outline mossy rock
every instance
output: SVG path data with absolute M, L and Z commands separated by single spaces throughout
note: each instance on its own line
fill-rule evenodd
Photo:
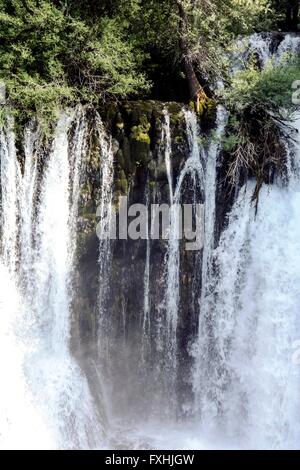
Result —
M 147 115 L 143 114 L 139 117 L 138 124 L 131 127 L 131 137 L 132 139 L 140 142 L 144 142 L 150 145 L 151 141 L 150 139 L 149 132 L 151 128 L 151 124 L 148 120 Z
M 117 171 L 116 174 L 116 178 L 119 179 L 126 179 L 126 175 L 123 169 L 121 169 Z
M 128 191 L 128 183 L 126 178 L 122 178 L 124 179 L 116 179 L 115 184 L 116 191 L 122 194 L 123 195 L 127 195 Z
M 124 128 L 124 122 L 122 116 L 120 112 L 119 111 L 116 115 L 115 124 L 118 130 L 123 130 Z
M 126 136 L 123 141 L 122 147 L 122 151 L 124 163 L 125 164 L 120 166 L 125 170 L 127 174 L 131 174 L 135 172 L 135 165 L 133 159 L 132 160 L 131 145 L 129 140 Z
M 149 182 L 149 188 L 151 191 L 155 190 L 155 189 L 157 186 L 157 181 L 153 180 Z
M 151 157 L 150 156 L 150 139 L 149 137 L 149 141 L 141 141 L 133 140 L 131 144 L 131 153 L 134 159 L 135 163 L 144 164 L 149 162 Z
M 149 145 L 150 145 L 151 141 L 148 132 L 143 126 L 139 125 L 140 126 L 133 126 L 131 129 L 132 133 L 131 136 L 132 140 L 134 140 L 138 142 L 143 142 Z
M 151 160 L 148 165 L 148 167 L 149 173 L 151 178 L 155 178 L 156 174 L 156 164 L 154 160 Z
M 182 104 L 181 104 L 177 102 L 169 102 L 165 104 L 170 114 L 177 114 L 177 115 L 181 113 L 182 115 L 182 108 L 183 108 Z
M 125 168 L 125 160 L 124 155 L 122 149 L 119 149 L 115 157 L 115 161 L 118 166 L 123 169 Z

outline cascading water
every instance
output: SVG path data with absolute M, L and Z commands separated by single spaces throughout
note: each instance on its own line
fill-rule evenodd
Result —
M 1 270 L 8 269 L 10 276 L 6 283 L 10 292 L 15 289 L 16 297 L 19 301 L 13 302 L 5 297 L 3 315 L 10 335 L 6 341 L 10 341 L 17 352 L 12 356 L 18 361 L 13 370 L 18 371 L 18 393 L 24 393 L 24 400 L 28 399 L 30 408 L 25 406 L 16 419 L 20 429 L 32 420 L 23 413 L 32 409 L 32 416 L 43 422 L 47 431 L 41 444 L 44 448 L 78 448 L 99 447 L 103 442 L 103 432 L 86 379 L 70 353 L 70 321 L 72 268 L 75 245 L 76 229 L 75 221 L 79 194 L 79 180 L 84 149 L 85 119 L 84 111 L 79 110 L 76 114 L 72 149 L 69 153 L 68 133 L 74 118 L 72 114 L 63 114 L 57 124 L 51 149 L 39 190 L 40 194 L 36 195 L 37 187 L 36 154 L 34 149 L 39 134 L 29 127 L 26 131 L 25 142 L 25 171 L 22 179 L 17 157 L 11 120 L 6 128 L 1 130 L 1 188 L 2 200 L 1 209 L 2 231 Z M 34 448 L 37 444 L 35 435 L 25 432 L 29 438 L 23 440 L 23 445 Z M 26 283 L 21 275 L 26 271 Z M 19 236 L 18 221 L 21 225 Z M 41 424 L 39 432 L 44 428 Z
M 296 35 L 287 34 L 278 47 L 278 48 L 275 54 L 275 63 L 279 64 L 282 60 L 286 59 L 289 55 L 293 56 L 294 55 L 299 51 L 300 47 L 300 37 Z
M 211 257 L 214 246 L 215 216 L 216 192 L 216 179 L 217 181 L 216 169 L 218 154 L 221 147 L 221 139 L 224 132 L 227 120 L 227 111 L 220 105 L 217 110 L 216 127 L 216 133 L 214 138 L 208 149 L 206 156 L 205 175 L 205 186 L 204 233 L 204 241 L 202 267 L 202 280 L 201 285 L 203 286 L 200 303 L 202 306 L 205 296 L 205 289 L 208 280 L 211 275 Z
M 164 157 L 167 175 L 169 188 L 170 200 L 170 204 L 174 203 L 173 202 L 173 183 L 172 166 L 171 157 L 172 149 L 170 123 L 170 116 L 168 110 L 165 108 L 163 112 L 164 116 L 164 122 L 162 126 L 162 142 L 164 143 L 163 148 Z
M 214 273 L 206 279 L 206 294 L 201 299 L 199 337 L 196 344 L 196 358 L 193 378 L 197 413 L 201 422 L 202 434 L 211 439 L 223 439 L 223 446 L 254 448 L 299 448 L 299 401 L 297 392 L 300 384 L 300 367 L 292 362 L 293 345 L 300 333 L 298 289 L 299 281 L 299 206 L 299 174 L 294 173 L 299 166 L 300 147 L 299 134 L 291 132 L 288 156 L 289 182 L 286 188 L 279 178 L 276 184 L 269 186 L 265 185 L 261 188 L 257 215 L 252 200 L 255 183 L 250 181 L 240 190 L 230 214 L 227 227 L 221 237 L 219 245 L 213 253 Z M 275 55 L 278 64 L 286 52 L 299 47 L 299 38 L 287 35 Z M 299 132 L 299 116 L 295 116 L 293 127 Z M 269 57 L 260 57 L 263 65 L 272 57 L 269 51 Z M 294 147 L 293 138 L 298 142 Z
M 19 205 L 21 175 L 16 153 L 12 119 L 8 117 L 6 126 L 1 126 L 0 135 L 1 181 L 1 239 L 0 262 L 0 347 L 1 355 L 0 370 L 3 380 L 0 392 L 0 449 L 18 449 L 51 447 L 54 445 L 51 434 L 42 419 L 36 411 L 29 392 L 27 380 L 24 373 L 23 366 L 25 355 L 25 348 L 21 337 L 16 334 L 16 328 L 22 321 L 21 310 L 22 302 L 18 289 L 18 283 L 16 274 L 18 253 L 17 251 Z
M 99 115 L 97 117 L 97 125 L 99 138 L 101 165 L 100 203 L 97 210 L 97 214 L 99 221 L 97 228 L 97 232 L 99 239 L 99 291 L 98 295 L 99 321 L 98 333 L 99 341 L 98 347 L 100 352 L 100 356 L 108 358 L 109 352 L 109 332 L 111 328 L 110 317 L 106 314 L 107 309 L 106 307 L 107 297 L 109 290 L 110 274 L 111 252 L 111 241 L 109 235 L 111 233 L 113 221 L 113 188 L 114 168 L 113 166 L 114 160 L 112 148 L 112 141 L 111 137 L 107 135 L 103 124 Z
M 19 202 L 19 192 L 21 175 L 16 153 L 15 142 L 15 137 L 13 131 L 13 120 L 9 117 L 6 128 L 2 127 L 0 135 L 1 155 L 1 226 L 2 232 L 1 247 L 3 262 L 12 272 L 15 268 L 17 260 L 17 246 L 18 226 Z M 5 188 L 10 189 L 6 191 Z
M 204 242 L 201 268 L 201 293 L 199 301 L 200 313 L 199 319 L 197 351 L 196 353 L 194 379 L 193 385 L 194 389 L 196 409 L 205 393 L 205 385 L 209 379 L 211 372 L 207 367 L 207 352 L 210 347 L 210 331 L 209 316 L 210 314 L 206 300 L 207 296 L 209 296 L 211 283 L 213 274 L 212 265 L 212 258 L 214 246 L 215 226 L 216 183 L 216 168 L 219 151 L 221 147 L 221 140 L 225 127 L 227 119 L 227 111 L 220 105 L 217 111 L 217 118 L 216 122 L 217 126 L 215 139 L 210 145 L 206 157 L 205 180 L 205 195 L 204 218 Z
M 28 282 L 33 261 L 34 246 L 33 245 L 33 226 L 35 211 L 35 197 L 37 190 L 37 160 L 38 162 L 37 150 L 40 146 L 41 131 L 35 122 L 31 121 L 26 128 L 24 134 L 24 149 L 25 159 L 24 172 L 22 184 L 22 189 L 20 205 L 21 217 L 21 233 L 20 237 L 21 251 L 21 261 L 20 266 L 22 270 L 22 282 L 28 290 L 29 286 Z
M 261 67 L 264 68 L 267 64 L 268 60 L 270 59 L 270 55 L 271 39 L 268 35 L 264 37 L 260 34 L 256 33 L 252 35 L 251 35 L 249 39 L 249 46 L 248 51 L 251 53 L 255 53 L 258 55 L 260 62 Z
M 286 188 L 264 186 L 261 191 L 260 202 L 257 215 L 251 201 L 254 185 L 249 183 L 246 188 L 242 188 L 230 216 L 228 227 L 223 234 L 218 248 L 215 253 L 218 274 L 217 285 L 214 290 L 214 299 L 210 298 L 211 327 L 213 331 L 214 353 L 210 358 L 206 357 L 215 373 L 202 386 L 202 402 L 201 410 L 203 425 L 223 426 L 227 434 L 236 445 L 254 448 L 297 448 L 299 444 L 299 412 L 297 391 L 300 384 L 300 368 L 292 362 L 293 343 L 300 334 L 298 286 L 300 277 L 299 266 L 299 185 Z
M 189 143 L 190 154 L 184 166 L 179 175 L 174 194 L 170 191 L 170 198 L 171 202 L 170 213 L 170 229 L 168 247 L 166 258 L 166 281 L 165 304 L 166 311 L 165 334 L 165 370 L 168 377 L 170 390 L 175 394 L 176 379 L 178 371 L 177 358 L 177 332 L 179 313 L 180 291 L 180 283 L 179 279 L 180 271 L 180 240 L 181 230 L 180 226 L 181 206 L 183 195 L 183 183 L 189 175 L 192 181 L 194 202 L 196 203 L 196 194 L 203 190 L 204 184 L 203 157 L 203 152 L 198 143 L 198 137 L 199 133 L 196 115 L 190 111 L 184 112 Z M 167 145 L 166 167 L 169 168 L 168 162 L 170 158 L 170 152 Z M 173 413 L 176 406 L 176 398 L 173 396 Z M 171 175 L 167 177 L 170 185 L 172 181 Z
M 150 355 L 151 343 L 151 319 L 150 315 L 151 311 L 150 286 L 150 268 L 151 250 L 151 246 L 149 226 L 149 219 L 147 222 L 147 231 L 148 237 L 146 241 L 146 255 L 144 275 L 144 300 L 142 322 L 143 335 L 142 336 L 142 358 L 145 362 L 145 357 L 148 352 Z M 149 182 L 147 182 L 145 198 L 146 206 L 148 211 L 150 206 L 149 189 Z
M 112 271 L 121 260 L 123 245 L 115 257 L 113 242 L 104 237 L 111 229 L 114 200 L 114 144 L 98 115 L 93 123 L 97 129 L 100 161 L 99 215 L 99 290 L 96 311 L 97 341 L 95 358 L 82 358 L 79 365 L 71 353 L 73 284 L 76 255 L 76 229 L 85 155 L 89 153 L 89 125 L 84 107 L 62 114 L 56 125 L 51 146 L 45 151 L 39 124 L 33 121 L 25 128 L 23 157 L 17 153 L 12 119 L 8 118 L 0 130 L 1 182 L 0 317 L 0 349 L 2 358 L 9 357 L 9 364 L 1 359 L 0 372 L 5 379 L 0 389 L 0 448 L 100 448 L 108 444 L 104 426 L 106 414 L 112 417 L 113 399 L 108 403 L 95 392 L 95 386 L 101 387 L 103 366 L 107 367 L 108 389 L 122 385 L 122 377 L 113 382 L 115 370 L 127 375 L 120 408 L 128 403 L 124 434 L 123 422 L 115 433 L 114 420 L 110 418 L 109 447 L 128 446 L 162 448 L 228 447 L 249 448 L 298 448 L 300 440 L 299 424 L 300 416 L 299 406 L 300 370 L 292 357 L 300 337 L 299 299 L 300 267 L 300 115 L 295 116 L 290 141 L 284 144 L 287 151 L 287 170 L 284 179 L 278 175 L 273 185 L 262 185 L 256 214 L 252 201 L 255 182 L 250 180 L 237 191 L 225 228 L 218 242 L 216 234 L 218 167 L 222 136 L 227 122 L 227 111 L 218 106 L 215 136 L 207 149 L 200 144 L 197 117 L 192 111 L 184 111 L 189 149 L 185 160 L 173 159 L 172 151 L 183 139 L 172 140 L 170 111 L 163 109 L 161 142 L 153 151 L 159 154 L 153 173 L 138 174 L 147 182 L 143 196 L 148 209 L 152 201 L 161 202 L 151 184 L 163 179 L 167 191 L 162 196 L 171 204 L 169 241 L 156 244 L 148 239 L 139 252 L 129 252 L 136 264 L 143 296 L 137 316 L 131 312 L 126 295 L 127 284 L 121 281 L 120 312 L 110 312 Z M 186 199 L 194 204 L 204 202 L 204 247 L 194 256 L 183 256 L 182 242 L 178 241 L 179 207 Z M 256 35 L 250 37 L 243 60 L 255 53 L 262 68 L 272 59 L 278 64 L 299 48 L 300 38 L 287 34 L 275 52 L 270 36 Z M 111 352 L 120 346 L 119 362 L 110 376 Z M 141 428 L 131 426 L 141 409 Z M 158 273 L 156 259 L 165 260 L 163 273 Z M 191 301 L 186 294 L 197 299 L 186 308 L 182 303 Z M 154 422 L 146 423 L 147 411 Z M 190 314 L 200 316 L 193 324 Z M 157 306 L 155 294 L 162 290 Z M 137 339 L 138 346 L 131 344 L 132 338 Z M 130 395 L 136 385 L 138 393 Z M 236 63 L 233 72 L 241 68 Z M 178 427 L 175 419 L 182 418 Z

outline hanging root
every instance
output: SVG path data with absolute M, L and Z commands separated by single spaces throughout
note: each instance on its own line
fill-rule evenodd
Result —
M 267 115 L 259 118 L 243 120 L 239 123 L 237 143 L 234 148 L 231 154 L 231 161 L 228 167 L 226 178 L 232 188 L 237 187 L 240 183 L 241 174 L 255 177 L 256 183 L 252 199 L 255 204 L 256 212 L 257 210 L 260 190 L 264 182 L 270 184 L 271 175 L 275 173 L 280 174 L 285 167 L 286 151 L 283 141 L 285 137 L 282 130 L 278 125 L 271 117 Z

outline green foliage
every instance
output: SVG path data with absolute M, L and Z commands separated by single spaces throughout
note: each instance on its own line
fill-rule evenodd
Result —
M 292 86 L 293 82 L 299 79 L 300 73 L 300 63 L 282 63 L 276 66 L 271 62 L 267 65 L 265 69 L 261 70 L 254 64 L 250 62 L 246 69 L 237 73 L 232 80 L 230 87 L 223 92 L 223 96 L 226 101 L 226 105 L 237 113 L 242 114 L 249 110 L 252 114 L 257 113 L 261 110 L 274 114 L 280 114 L 282 110 L 293 112 L 295 109 L 292 99 L 292 95 L 293 91 Z
M 226 72 L 228 65 L 224 50 L 229 50 L 236 37 L 242 35 L 248 35 L 256 31 L 267 31 L 274 25 L 275 15 L 272 9 L 270 0 L 213 0 L 199 1 L 185 0 L 185 4 L 189 4 L 189 14 L 191 18 L 189 35 L 192 40 L 194 56 L 198 63 L 199 72 L 202 71 L 207 78 L 211 80 L 219 77 L 222 73 Z
M 227 176 L 233 187 L 238 183 L 241 174 L 250 174 L 255 177 L 257 182 L 253 198 L 257 204 L 261 186 L 270 174 L 270 169 L 275 168 L 280 171 L 283 166 L 285 155 L 285 148 L 283 144 L 283 139 L 286 132 L 286 126 L 279 126 L 277 122 L 286 123 L 298 106 L 293 103 L 293 89 L 292 84 L 300 77 L 300 65 L 298 60 L 288 60 L 284 58 L 280 64 L 275 64 L 271 60 L 263 70 L 259 69 L 253 59 L 249 61 L 249 65 L 234 76 L 229 86 L 222 91 L 223 98 L 226 102 L 226 107 L 231 112 L 223 147 L 230 155 L 231 161 L 228 169 Z
M 228 134 L 226 137 L 225 135 L 222 141 L 222 147 L 225 151 L 230 152 L 238 145 L 239 141 L 238 136 L 234 134 Z
M 277 20 L 277 15 L 275 11 L 272 7 L 272 0 L 230 0 L 230 15 L 224 21 L 227 31 L 231 32 L 236 35 L 243 34 L 248 34 L 257 31 L 266 31 L 273 27 Z
M 182 85 L 186 72 L 183 65 L 187 55 L 194 68 L 201 84 L 205 86 L 223 75 L 228 68 L 228 61 L 223 49 L 228 50 L 236 36 L 273 28 L 285 10 L 285 2 L 270 0 L 85 0 L 0 0 L 0 80 L 5 83 L 8 95 L 8 102 L 21 116 L 35 114 L 46 123 L 52 120 L 59 108 L 80 101 L 96 104 L 105 100 L 130 98 L 134 96 L 143 97 L 150 91 L 151 78 L 163 82 L 176 80 Z M 253 65 L 236 77 L 225 98 L 241 112 L 249 106 L 257 106 L 260 99 L 273 109 L 277 106 L 285 106 L 289 98 L 287 88 L 295 74 L 297 66 L 281 67 L 275 71 L 271 67 L 262 73 Z M 186 19 L 184 26 L 180 12 L 181 6 Z M 182 45 L 183 40 L 187 46 L 185 51 Z M 173 94 L 170 99 L 177 99 Z
M 238 35 L 244 35 L 263 30 L 268 30 L 274 26 L 277 17 L 275 11 L 271 6 L 271 0 L 164 0 L 145 0 L 141 2 L 142 7 L 140 11 L 139 19 L 136 18 L 133 24 L 133 29 L 137 35 L 140 43 L 148 50 L 155 51 L 155 57 L 161 57 L 161 61 L 167 61 L 170 68 L 176 69 L 182 61 L 182 52 L 179 46 L 180 38 L 184 36 L 189 46 L 190 58 L 198 70 L 199 76 L 207 82 L 219 77 L 227 68 L 227 61 L 224 52 Z M 187 18 L 186 31 L 183 32 L 180 26 L 179 3 L 183 6 Z
M 76 8 L 71 16 L 69 6 L 63 2 L 52 2 L 48 0 L 0 0 L 0 78 L 6 85 L 10 104 L 22 113 L 38 113 L 44 120 L 50 118 L 60 106 L 80 99 L 94 103 L 102 99 L 124 97 L 146 91 L 150 87 L 141 70 L 141 65 L 144 58 L 135 41 L 128 36 L 128 32 L 121 18 L 102 17 L 88 22 L 76 17 Z

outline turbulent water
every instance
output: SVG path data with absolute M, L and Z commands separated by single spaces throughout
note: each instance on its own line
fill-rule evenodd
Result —
M 83 111 L 77 110 L 76 114 L 65 113 L 59 119 L 42 177 L 38 180 L 37 167 L 39 159 L 39 133 L 33 122 L 26 130 L 24 140 L 25 165 L 23 177 L 17 157 L 11 118 L 1 130 L 1 184 L 2 194 L 1 217 L 1 322 L 1 346 L 2 350 L 1 371 L 4 366 L 1 396 L 1 447 L 50 448 L 75 448 L 100 447 L 103 443 L 103 430 L 85 376 L 70 354 L 70 296 L 74 250 L 74 238 L 76 234 L 76 210 L 78 199 L 81 160 L 84 154 L 86 125 Z M 68 133 L 72 122 L 75 126 L 72 148 L 68 142 Z M 8 397 L 15 393 L 15 399 Z
M 206 297 L 205 302 L 210 313 L 209 321 L 212 338 L 204 340 L 200 336 L 197 346 L 197 368 L 195 375 L 197 406 L 204 432 L 225 433 L 229 442 L 234 442 L 236 446 L 255 448 L 299 448 L 299 401 L 300 369 L 293 359 L 294 346 L 300 332 L 299 305 L 299 209 L 300 183 L 290 182 L 286 188 L 280 185 L 262 186 L 259 207 L 256 215 L 251 200 L 255 184 L 251 182 L 241 189 L 230 215 L 228 226 L 224 232 L 214 255 L 218 276 L 211 280 L 211 294 Z M 300 158 L 300 142 L 296 142 L 295 159 Z M 294 127 L 299 130 L 299 116 L 295 116 Z
M 299 172 L 300 145 L 299 134 L 299 116 L 295 114 L 292 126 L 296 132 L 291 134 L 288 156 L 287 168 L 293 168 L 286 187 L 280 179 L 272 186 L 264 185 L 261 190 L 257 215 L 251 200 L 256 183 L 250 181 L 240 190 L 229 217 L 228 226 L 222 235 L 218 247 L 213 251 L 214 274 L 207 279 L 206 291 L 201 299 L 201 305 L 199 337 L 195 345 L 195 367 L 193 380 L 195 395 L 195 412 L 199 417 L 203 436 L 211 435 L 224 440 L 224 445 L 246 448 L 299 448 L 299 392 L 300 369 L 293 359 L 294 344 L 300 333 L 298 289 L 299 275 Z M 259 53 L 263 67 L 272 58 L 269 40 L 255 35 L 250 42 L 253 49 Z M 295 51 L 300 45 L 299 37 L 286 36 L 275 55 L 277 62 L 288 51 Z
M 257 213 L 252 201 L 255 182 L 250 180 L 237 191 L 220 240 L 216 240 L 218 179 L 223 136 L 228 118 L 226 108 L 218 106 L 213 137 L 208 144 L 203 143 L 204 134 L 193 111 L 183 108 L 188 152 L 177 173 L 172 158 L 172 132 L 171 117 L 167 107 L 163 110 L 159 162 L 165 169 L 168 201 L 171 205 L 169 238 L 165 243 L 165 254 L 160 283 L 161 295 L 159 304 L 153 297 L 155 246 L 149 238 L 145 244 L 142 306 L 134 338 L 138 338 L 138 345 L 127 344 L 130 312 L 124 300 L 121 306 L 119 327 L 122 331 L 121 360 L 117 382 L 108 372 L 113 360 L 115 325 L 109 302 L 112 274 L 113 243 L 103 236 L 111 228 L 114 205 L 114 160 L 113 139 L 106 131 L 99 115 L 94 119 L 100 158 L 98 225 L 99 246 L 98 269 L 98 290 L 96 303 L 95 366 L 90 369 L 72 355 L 72 307 L 76 294 L 73 289 L 76 263 L 78 208 L 89 142 L 89 122 L 84 108 L 64 112 L 57 121 L 52 139 L 46 150 L 38 123 L 34 121 L 25 126 L 22 157 L 17 153 L 13 118 L 7 117 L 0 129 L 1 190 L 0 305 L 0 371 L 2 379 L 0 390 L 0 448 L 92 449 L 97 448 L 167 448 L 171 449 L 246 448 L 297 449 L 300 445 L 300 370 L 298 349 L 300 342 L 300 115 L 296 114 L 291 126 L 289 141 L 284 143 L 287 152 L 286 175 L 261 188 Z M 193 264 L 194 337 L 186 346 L 189 372 L 182 378 L 187 363 L 180 357 L 182 320 L 182 246 L 177 236 L 179 219 L 178 205 L 187 201 L 195 204 L 201 202 L 204 207 L 203 234 L 204 248 L 189 258 Z M 235 74 L 251 54 L 256 54 L 261 67 L 265 67 L 272 58 L 276 64 L 300 48 L 300 38 L 289 35 L 274 49 L 270 35 L 251 36 L 243 54 L 234 58 L 232 70 Z M 126 396 L 118 410 L 126 403 L 129 410 L 115 420 L 113 389 L 117 385 Z M 160 195 L 150 191 L 148 178 L 142 196 L 148 208 L 152 202 L 159 202 Z M 131 371 L 130 350 L 139 355 L 137 371 Z M 90 374 L 97 374 L 97 387 L 106 387 L 104 393 L 89 388 L 94 381 Z

